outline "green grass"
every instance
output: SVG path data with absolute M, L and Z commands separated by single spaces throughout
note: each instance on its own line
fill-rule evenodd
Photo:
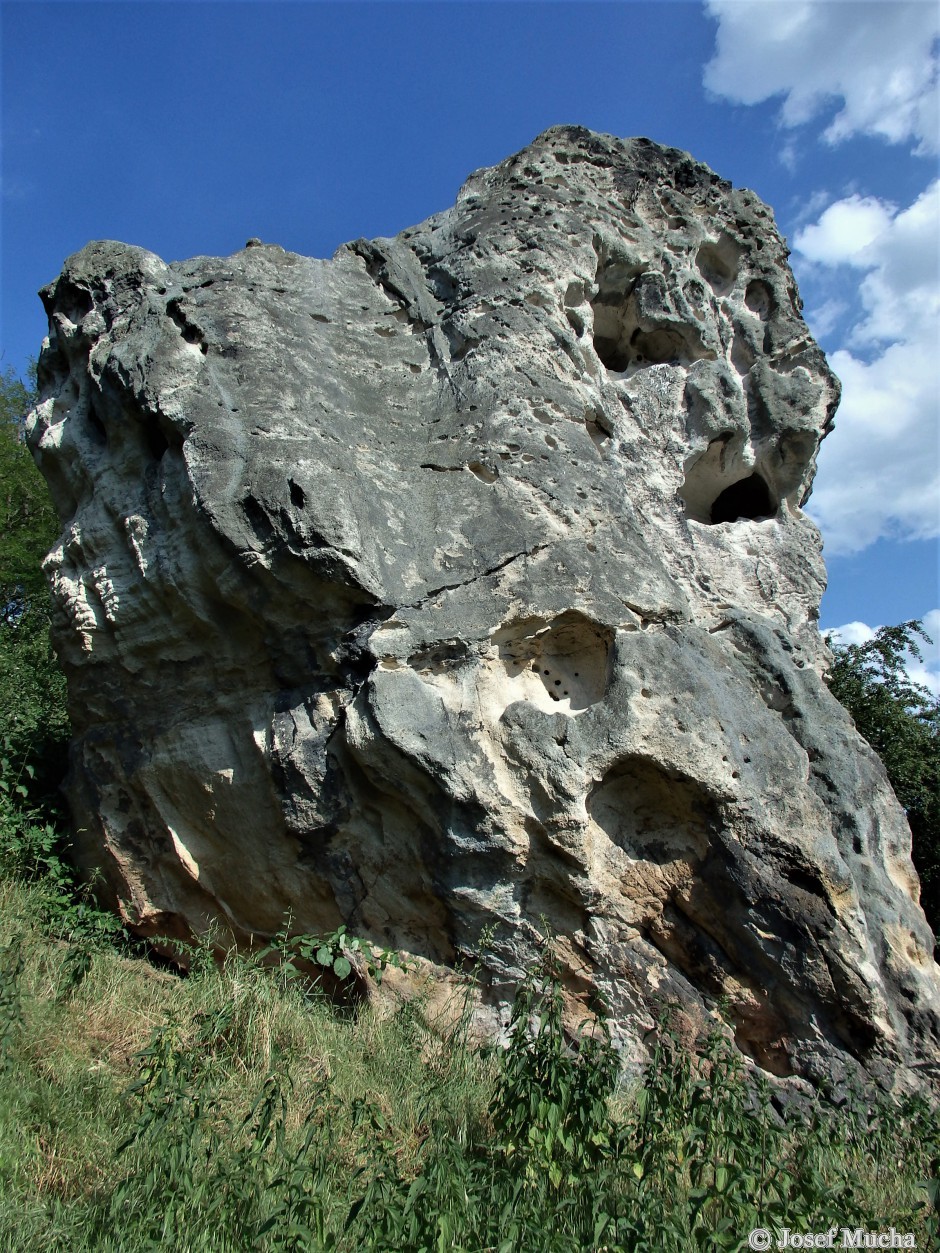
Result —
M 0 1248 L 14 1250 L 414 1250 L 515 1251 L 739 1249 L 754 1226 L 820 1231 L 832 1225 L 916 1232 L 921 1249 L 937 1238 L 923 1182 L 936 1177 L 940 1146 L 936 1113 L 923 1104 L 835 1109 L 822 1103 L 784 1123 L 763 1094 L 746 1085 L 723 1035 L 716 1031 L 697 1053 L 686 1052 L 665 1029 L 643 1085 L 631 1091 L 618 1088 L 616 1061 L 601 1023 L 573 1049 L 561 1032 L 561 992 L 549 958 L 517 996 L 510 1045 L 501 1051 L 472 1048 L 464 1023 L 435 1024 L 419 998 L 391 1013 L 338 1011 L 302 980 L 273 971 L 255 956 L 234 954 L 222 969 L 199 953 L 185 979 L 117 948 L 100 931 L 51 925 L 48 885 L 8 874 L 0 883 Z

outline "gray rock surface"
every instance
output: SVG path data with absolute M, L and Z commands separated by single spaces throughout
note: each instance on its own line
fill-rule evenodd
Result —
M 369 941 L 402 949 L 444 982 L 476 955 L 484 928 L 495 927 L 480 1018 L 494 1031 L 547 923 L 557 934 L 573 1022 L 595 988 L 606 995 L 627 1060 L 644 1057 L 644 1039 L 663 1005 L 678 1001 L 691 1032 L 708 1023 L 722 997 L 741 1053 L 771 1075 L 835 1082 L 864 1073 L 887 1085 L 912 1085 L 937 1062 L 940 981 L 910 859 L 910 832 L 879 763 L 820 679 L 828 659 L 816 625 L 825 576 L 818 531 L 802 511 L 839 388 L 808 331 L 771 211 L 680 151 L 559 126 L 501 165 L 471 174 L 453 207 L 392 239 L 360 240 L 319 261 L 256 241 L 236 255 L 167 264 L 141 247 L 90 243 L 42 294 L 51 321 L 30 440 L 63 519 L 61 540 L 48 559 L 76 734 L 69 792 L 84 863 L 101 869 L 126 919 L 142 934 L 194 935 L 215 924 L 221 943 L 271 936 L 289 911 L 295 930 L 324 933 L 342 923 Z

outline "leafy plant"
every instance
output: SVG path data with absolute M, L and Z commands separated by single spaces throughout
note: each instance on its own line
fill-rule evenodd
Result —
M 39 909 L 46 924 L 57 938 L 68 940 L 75 951 L 72 974 L 79 979 L 81 967 L 87 968 L 90 951 L 98 946 L 127 942 L 129 936 L 119 918 L 110 911 L 100 907 L 95 899 L 93 885 L 80 883 L 67 854 L 67 840 L 45 814 L 28 803 L 27 789 L 19 780 L 30 772 L 30 763 L 20 763 L 19 768 L 5 755 L 0 758 L 0 873 L 36 883 Z
M 35 374 L 26 384 L 11 369 L 0 373 L 0 535 L 4 536 L 0 551 L 0 620 L 13 621 L 29 602 L 44 600 L 47 591 L 40 563 L 59 527 L 45 484 L 25 444 L 23 426 L 26 413 L 36 401 Z
M 241 1118 L 233 1117 L 223 1099 L 223 1073 L 216 1063 L 215 1045 L 220 1031 L 218 1015 L 200 1015 L 195 1021 L 196 1031 L 188 1034 L 180 1021 L 172 1021 L 157 1030 L 146 1048 L 137 1055 L 140 1076 L 127 1092 L 139 1105 L 132 1131 L 117 1149 L 118 1159 L 128 1159 L 127 1168 L 110 1196 L 104 1227 L 120 1228 L 128 1211 L 135 1215 L 135 1240 L 155 1248 L 327 1250 L 335 1248 L 342 1209 L 333 1201 L 336 1143 L 330 1127 L 338 1112 L 326 1080 L 307 1095 L 314 1098 L 297 1134 L 290 1131 L 290 1081 L 274 1071 L 265 1077 L 257 1095 Z
M 529 1181 L 544 1174 L 554 1188 L 598 1167 L 611 1150 L 612 1140 L 608 1104 L 615 1087 L 620 1066 L 603 1017 L 586 1021 L 575 1044 L 567 1043 L 563 1026 L 564 994 L 557 965 L 549 948 L 542 953 L 541 968 L 527 978 L 516 995 L 511 1016 L 509 1047 L 501 1055 L 493 1109 L 497 1148 L 509 1158 L 516 1158 Z
M 388 968 L 407 969 L 407 963 L 400 952 L 371 944 L 358 936 L 350 935 L 346 926 L 342 925 L 333 932 L 321 937 L 310 934 L 292 934 L 290 928 L 291 921 L 288 916 L 277 936 L 259 955 L 263 958 L 275 953 L 280 958 L 282 976 L 289 978 L 304 978 L 311 980 L 310 970 L 318 967 L 331 972 L 341 983 L 350 979 L 354 974 L 357 966 L 363 969 L 379 986 Z
M 32 806 L 49 806 L 64 772 L 68 728 L 64 679 L 50 644 L 50 596 L 41 564 L 59 529 L 46 486 L 23 439 L 23 418 L 36 396 L 35 390 L 8 370 L 0 375 L 0 618 L 0 727 L 3 733 L 3 792 L 29 801 Z

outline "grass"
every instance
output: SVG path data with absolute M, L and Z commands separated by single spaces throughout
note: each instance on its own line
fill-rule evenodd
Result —
M 819 1231 L 831 1226 L 915 1232 L 921 1249 L 938 1235 L 925 1186 L 940 1164 L 940 1129 L 926 1102 L 900 1107 L 817 1107 L 790 1121 L 781 1120 L 764 1094 L 747 1085 L 720 1031 L 690 1054 L 664 1028 L 645 1082 L 634 1092 L 618 1088 L 616 1059 L 601 1023 L 573 1049 L 561 1031 L 561 992 L 550 961 L 519 990 L 508 1049 L 475 1050 L 462 1026 L 435 1027 L 418 1001 L 390 1013 L 338 1011 L 308 985 L 237 953 L 220 969 L 203 954 L 185 979 L 105 941 L 50 926 L 48 886 L 8 875 L 0 880 L 0 1161 L 0 1248 L 14 1250 L 415 1250 L 514 1251 L 739 1249 L 754 1226 Z

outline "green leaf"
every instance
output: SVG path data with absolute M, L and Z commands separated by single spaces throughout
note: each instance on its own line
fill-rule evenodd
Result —
M 321 966 L 330 967 L 333 963 L 333 953 L 331 949 L 324 944 L 316 951 L 316 960 Z
M 339 956 L 332 962 L 332 967 L 335 974 L 341 979 L 345 979 L 350 975 L 352 968 L 351 964 L 347 958 L 343 956 Z

